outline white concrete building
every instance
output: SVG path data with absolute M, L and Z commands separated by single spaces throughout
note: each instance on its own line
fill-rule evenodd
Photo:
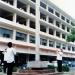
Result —
M 25 61 L 36 60 L 45 60 L 52 61 L 56 59 L 56 51 L 59 49 L 63 49 L 64 53 L 63 58 L 63 60 L 67 60 L 68 59 L 72 61 L 74 61 L 75 59 L 75 45 L 71 42 L 69 43 L 65 40 L 67 36 L 71 31 L 72 26 L 73 27 L 75 20 L 67 14 L 52 3 L 48 0 L 0 0 L 0 50 L 4 50 L 6 47 L 7 42 L 11 41 L 12 43 L 13 41 L 14 46 L 16 49 L 18 53 L 18 62 L 25 63 L 27 62 Z

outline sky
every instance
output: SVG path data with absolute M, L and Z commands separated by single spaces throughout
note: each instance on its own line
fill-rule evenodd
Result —
M 73 18 L 75 19 L 75 0 L 49 0 L 52 2 L 57 6 L 67 13 Z

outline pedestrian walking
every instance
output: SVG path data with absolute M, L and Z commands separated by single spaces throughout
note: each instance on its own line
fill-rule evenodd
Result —
M 10 42 L 6 45 L 8 46 L 4 51 L 4 73 L 6 73 L 6 67 L 7 69 L 7 75 L 12 75 L 13 67 L 14 67 L 14 63 L 15 59 L 16 51 L 12 46 L 12 42 Z
M 61 49 L 57 51 L 57 68 L 58 72 L 62 72 L 62 62 L 63 50 Z

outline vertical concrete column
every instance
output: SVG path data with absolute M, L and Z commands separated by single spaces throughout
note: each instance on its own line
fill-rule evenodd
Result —
M 27 19 L 26 26 L 29 27 L 30 23 L 30 19 Z
M 56 20 L 54 18 L 53 25 L 56 25 Z
M 46 19 L 46 21 L 49 22 L 49 16 L 47 14 Z
M 14 7 L 17 7 L 17 0 L 13 0 L 13 3 Z
M 56 30 L 54 30 L 54 36 L 56 36 Z
M 13 22 L 17 23 L 16 22 L 16 17 L 17 19 L 16 15 L 17 16 L 15 12 L 13 15 Z M 17 0 L 13 0 L 13 5 L 16 9 L 17 5 Z
M 60 33 L 60 38 L 62 38 L 62 33 Z
M 27 12 L 30 13 L 30 5 L 28 3 L 27 8 Z
M 17 39 L 16 38 L 16 30 L 13 30 L 13 40 Z
M 56 47 L 56 42 L 55 40 L 54 47 L 55 49 Z
M 46 30 L 46 31 L 49 35 L 49 25 Z
M 36 61 L 40 61 L 39 49 L 40 43 L 40 34 L 39 36 L 40 28 L 40 22 L 39 24 L 40 17 L 40 13 L 39 8 L 40 4 L 40 0 L 36 0 L 36 35 L 35 33 L 36 37 L 36 52 L 35 59 Z
M 27 34 L 27 43 L 29 43 L 29 34 Z

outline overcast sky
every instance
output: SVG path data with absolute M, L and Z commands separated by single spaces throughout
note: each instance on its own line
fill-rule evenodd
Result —
M 49 0 L 52 2 L 57 5 L 57 6 L 63 10 L 75 19 L 75 0 Z

